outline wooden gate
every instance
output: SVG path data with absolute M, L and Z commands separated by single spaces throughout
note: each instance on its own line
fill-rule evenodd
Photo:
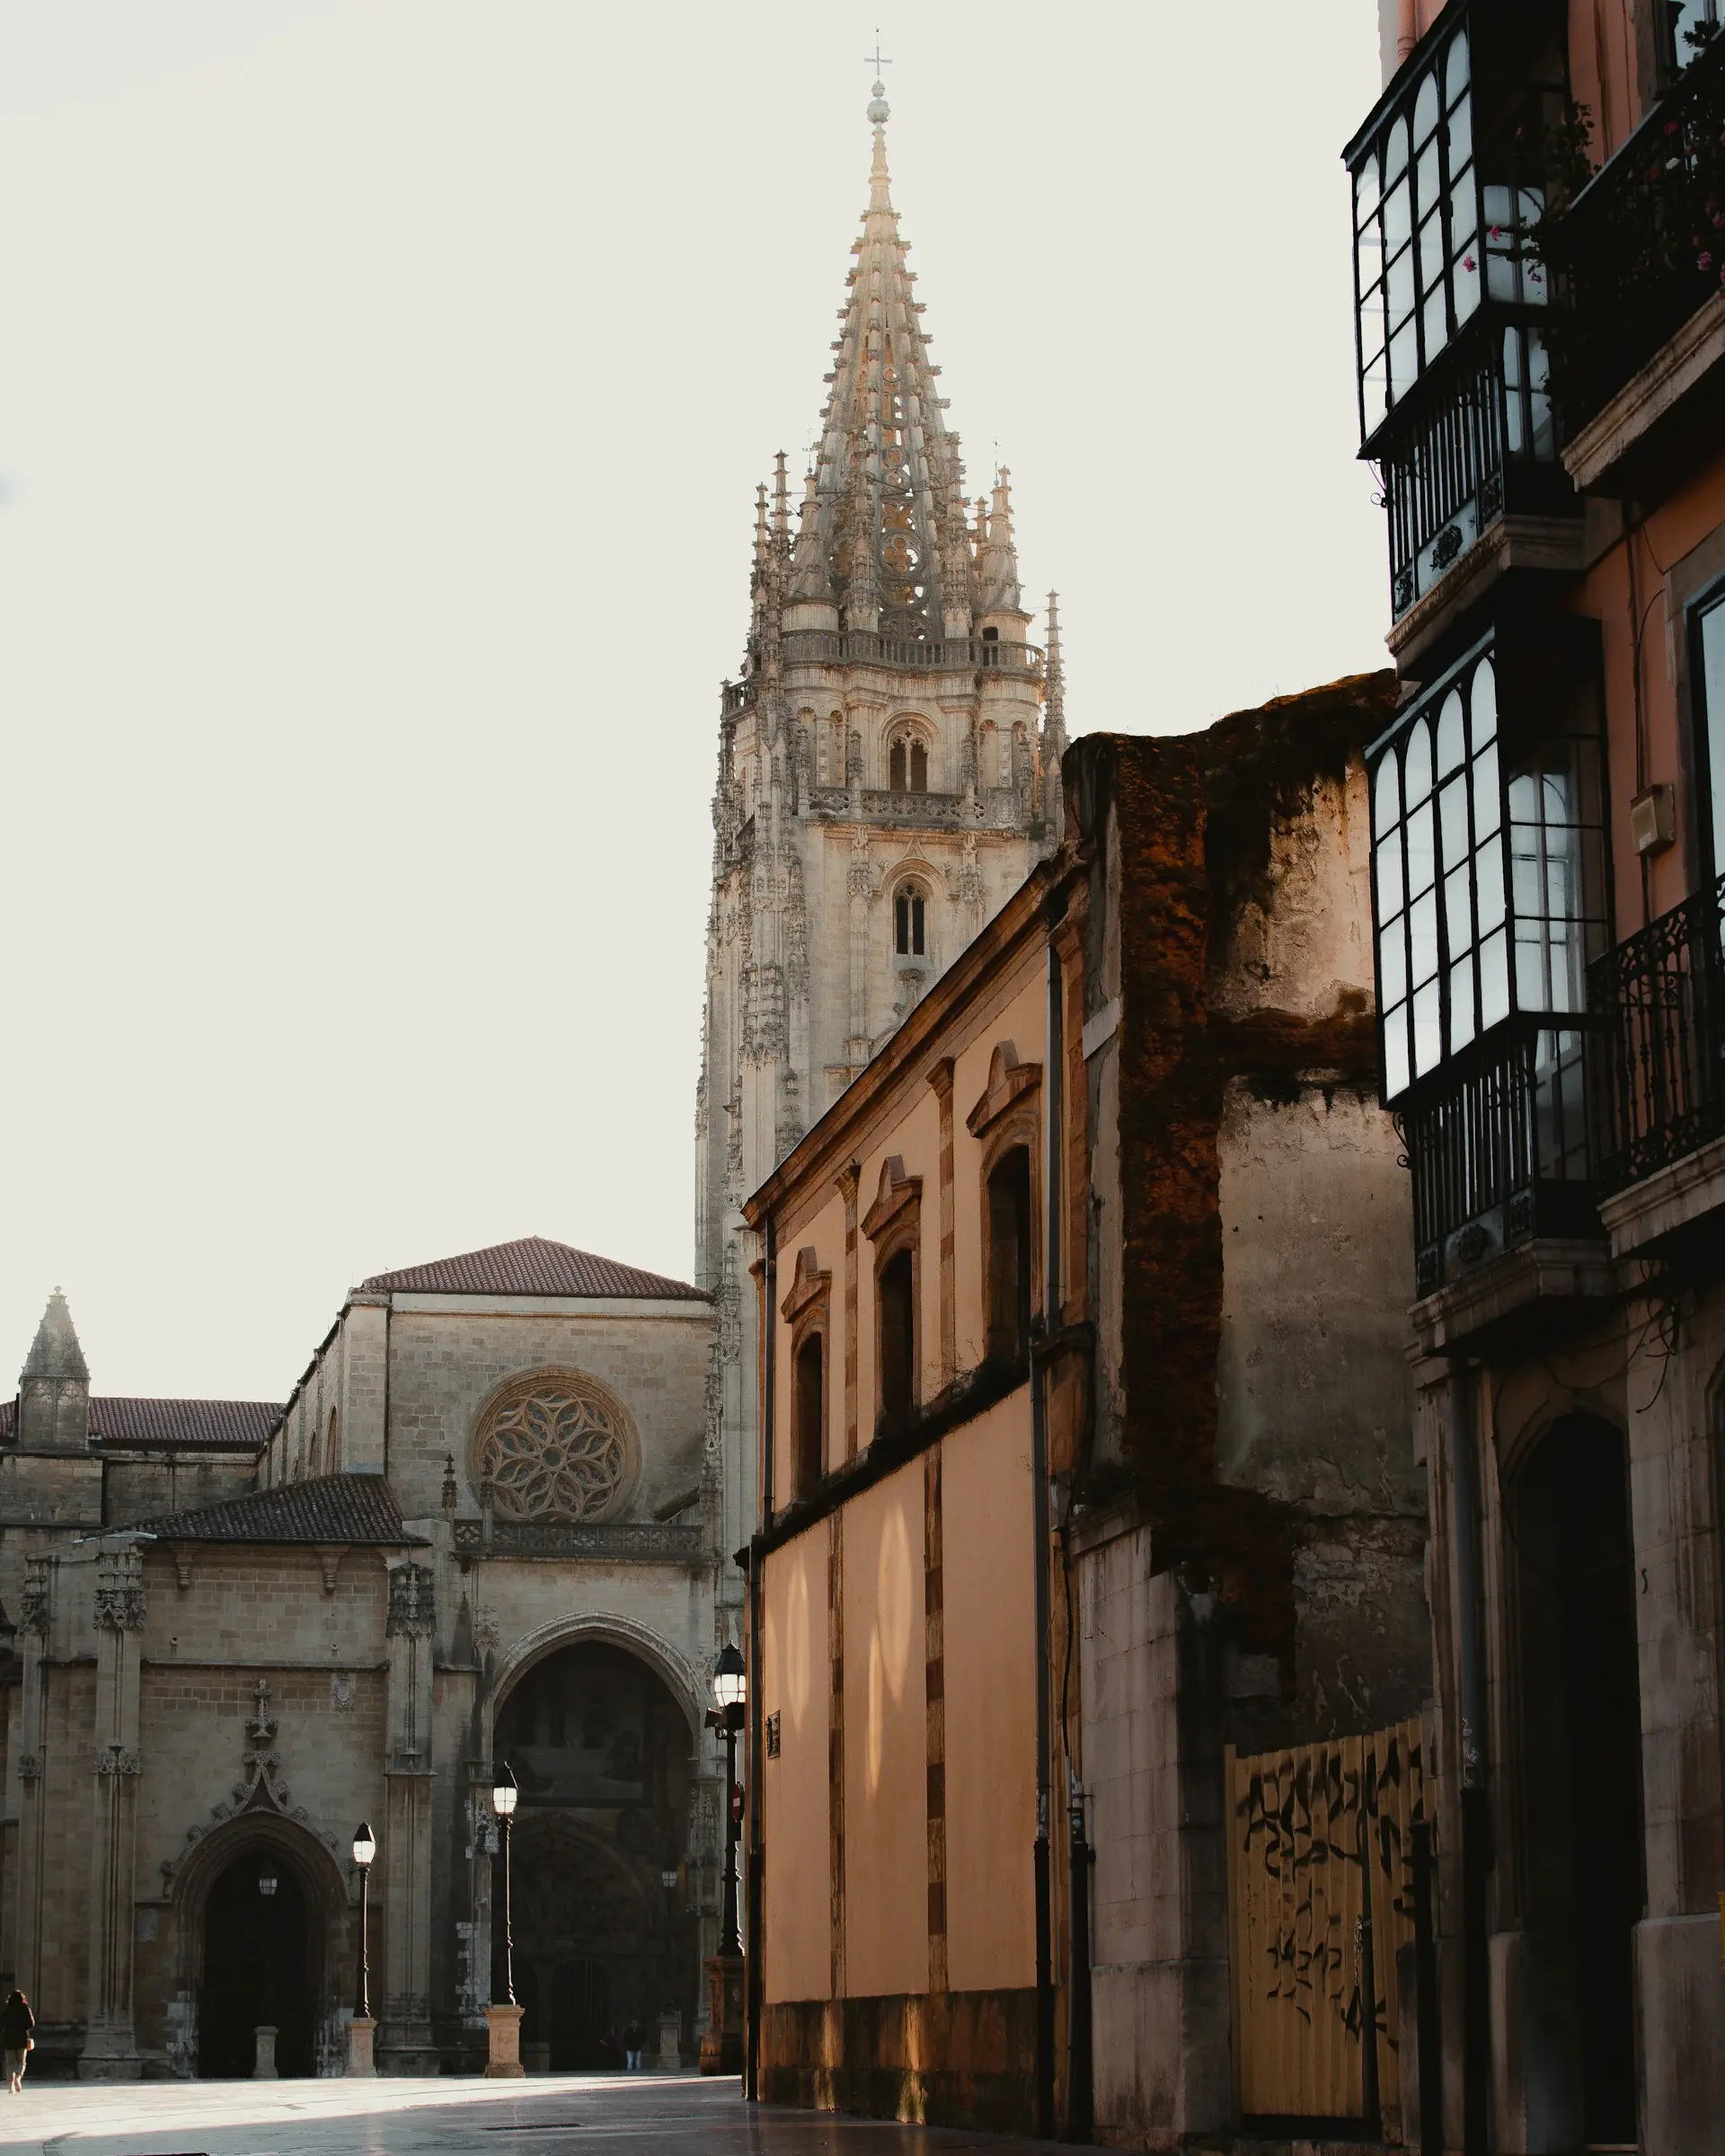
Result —
M 1226 1754 L 1231 1948 L 1236 2090 L 1243 2116 L 1291 2120 L 1362 2119 L 1367 2116 L 1366 2037 L 1375 2045 L 1379 2104 L 1388 2130 L 1401 2120 L 1397 1950 L 1413 1939 L 1411 1825 L 1425 1816 L 1420 1722 L 1415 1719 L 1369 1735 L 1260 1755 Z M 1363 1917 L 1368 1895 L 1375 1998 L 1365 2011 Z

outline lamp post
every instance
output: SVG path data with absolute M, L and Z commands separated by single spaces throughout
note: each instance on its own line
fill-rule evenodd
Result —
M 706 2074 L 741 2072 L 743 2059 L 742 2001 L 742 1953 L 739 1930 L 737 1869 L 741 1811 L 736 1772 L 736 1741 L 745 1724 L 748 1677 L 743 1655 L 734 1643 L 727 1643 L 716 1660 L 712 1682 L 715 1705 L 707 1717 L 709 1726 L 723 1732 L 726 1747 L 726 1835 L 720 1951 L 707 1961 L 710 1988 L 710 2023 L 701 2050 L 700 2070 Z
M 275 1925 L 272 1920 L 274 1901 L 279 1878 L 272 1861 L 265 1855 L 259 1870 L 258 1887 L 264 1904 L 260 1930 L 261 1934 L 261 1975 L 259 1999 L 262 2017 L 254 2028 L 254 2079 L 278 2079 L 275 2053 L 278 2027 L 274 2018 Z
M 348 2075 L 354 2077 L 370 2077 L 375 2072 L 373 2044 L 376 2025 L 370 2015 L 368 1994 L 368 1875 L 376 1853 L 376 1840 L 369 1823 L 362 1820 L 354 1832 L 351 1857 L 359 1875 L 359 1937 L 355 2010 L 348 2028 Z
M 519 2078 L 525 2072 L 520 2059 L 520 2025 L 524 2010 L 517 2003 L 513 1988 L 510 1852 L 510 1830 L 518 1796 L 518 1783 L 510 1767 L 504 1762 L 495 1774 L 491 1796 L 493 1812 L 499 1823 L 502 1879 L 501 1898 L 503 1998 L 488 2006 L 489 2053 L 486 2078 Z

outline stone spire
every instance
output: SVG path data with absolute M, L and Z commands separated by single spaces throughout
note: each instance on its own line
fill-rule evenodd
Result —
M 977 572 L 981 614 L 1022 614 L 1022 598 L 1010 500 L 1010 471 L 1001 466 L 996 474 L 990 510 L 984 528 L 982 504 L 978 504 L 979 559 Z
M 1041 811 L 1049 836 L 1045 842 L 1049 851 L 1059 844 L 1064 822 L 1064 792 L 1061 765 L 1069 742 L 1064 721 L 1064 672 L 1057 592 L 1048 594 L 1048 622 L 1041 752 Z
M 969 633 L 969 556 L 961 509 L 962 479 L 956 437 L 947 432 L 906 253 L 890 194 L 885 127 L 889 110 L 879 81 L 867 112 L 874 128 L 870 197 L 850 278 L 813 479 L 796 546 L 792 627 L 874 631 L 898 639 L 933 641 Z
M 24 1451 L 85 1451 L 88 1438 L 89 1373 L 63 1292 L 57 1287 L 49 1299 L 20 1377 L 17 1442 Z

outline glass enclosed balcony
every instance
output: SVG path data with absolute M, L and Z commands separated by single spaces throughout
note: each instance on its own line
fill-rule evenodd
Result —
M 1539 0 L 1517 10 L 1453 4 L 1426 36 L 1344 155 L 1352 182 L 1358 378 L 1362 455 L 1380 466 L 1390 521 L 1393 612 L 1400 619 L 1504 513 L 1561 514 L 1574 496 L 1558 461 L 1549 385 L 1547 270 L 1531 250 L 1531 229 L 1544 208 L 1540 146 L 1568 107 L 1563 10 Z
M 1473 1225 L 1480 1254 L 1578 1215 L 1591 1172 L 1585 1117 L 1588 967 L 1608 942 L 1597 641 L 1584 623 L 1563 623 L 1508 636 L 1493 630 L 1419 696 L 1367 752 L 1373 808 L 1372 862 L 1384 1099 L 1402 1116 L 1414 1184 L 1421 1279 L 1456 1262 L 1454 1236 Z

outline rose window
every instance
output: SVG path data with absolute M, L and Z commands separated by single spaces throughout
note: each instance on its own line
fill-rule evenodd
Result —
M 477 1464 L 482 1485 L 489 1487 L 491 1508 L 499 1521 L 579 1521 L 601 1516 L 619 1492 L 630 1463 L 630 1445 L 620 1410 L 592 1391 L 569 1380 L 536 1379 L 529 1388 L 503 1400 L 490 1413 L 479 1441 Z

